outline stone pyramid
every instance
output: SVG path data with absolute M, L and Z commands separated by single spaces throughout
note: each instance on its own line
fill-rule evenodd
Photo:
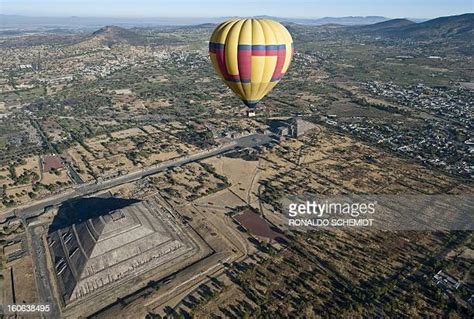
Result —
M 82 299 L 119 284 L 145 271 L 152 269 L 178 257 L 195 248 L 181 232 L 180 228 L 176 227 L 171 218 L 158 203 L 151 200 L 131 204 L 115 210 L 97 214 L 78 214 L 89 218 L 77 218 L 77 212 L 71 212 L 71 219 L 68 223 L 68 214 L 62 214 L 60 222 L 52 224 L 47 239 L 53 269 L 56 276 L 56 284 L 60 297 L 65 305 Z

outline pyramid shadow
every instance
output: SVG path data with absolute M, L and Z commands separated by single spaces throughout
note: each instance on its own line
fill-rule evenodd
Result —
M 68 200 L 62 203 L 59 208 L 58 211 L 51 224 L 48 231 L 49 234 L 59 229 L 70 226 L 74 224 L 78 224 L 85 220 L 105 215 L 115 210 L 120 209 L 141 201 L 137 199 L 128 199 L 113 197 L 90 197 L 88 198 L 77 198 Z

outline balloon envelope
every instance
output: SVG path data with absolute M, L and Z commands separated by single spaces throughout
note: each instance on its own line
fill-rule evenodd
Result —
M 272 90 L 289 68 L 293 53 L 293 43 L 291 35 L 285 27 L 278 22 L 267 19 L 233 19 L 225 22 L 216 27 L 211 37 L 209 45 L 210 58 L 215 69 L 223 81 L 231 88 L 234 93 L 240 97 L 247 106 L 254 107 L 267 94 Z

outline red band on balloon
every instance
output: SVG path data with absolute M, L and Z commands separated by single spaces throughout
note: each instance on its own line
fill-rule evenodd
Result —
M 277 56 L 277 62 L 272 76 L 271 81 L 278 81 L 283 75 L 282 71 L 286 56 L 286 45 L 238 45 L 238 64 L 239 74 L 233 75 L 228 73 L 225 56 L 225 44 L 217 43 L 210 43 L 209 47 L 209 51 L 216 54 L 216 58 L 219 69 L 223 77 L 228 81 L 246 83 L 250 83 L 251 79 L 251 68 L 252 56 Z

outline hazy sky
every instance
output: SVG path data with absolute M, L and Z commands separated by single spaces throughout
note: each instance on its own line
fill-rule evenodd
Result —
M 412 17 L 427 18 L 465 13 L 474 11 L 474 0 L 237 0 L 170 0 L 166 1 L 158 0 L 0 0 L 0 12 L 4 14 L 15 14 L 31 16 L 71 16 L 94 17 L 204 17 L 268 15 L 284 17 L 314 17 L 360 15 L 379 15 L 389 17 Z

